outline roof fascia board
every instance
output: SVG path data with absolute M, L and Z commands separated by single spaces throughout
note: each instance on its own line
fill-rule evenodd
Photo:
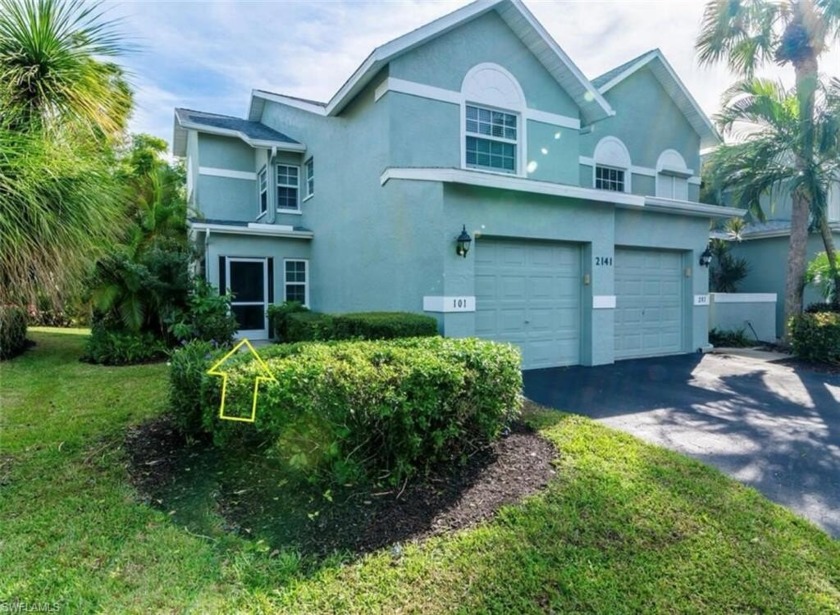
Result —
M 289 106 L 321 116 L 326 116 L 327 112 L 326 107 L 310 103 L 280 94 L 271 93 L 257 90 L 252 90 L 252 98 L 259 98 L 265 100 L 270 101 Z
M 270 140 L 252 139 L 240 131 L 215 127 L 209 127 L 204 125 L 191 122 L 178 121 L 182 128 L 205 133 L 238 138 L 254 148 L 264 148 L 268 149 L 276 147 L 279 151 L 298 152 L 303 152 L 307 149 L 305 145 L 298 143 L 290 143 L 279 141 Z
M 694 109 L 701 120 L 708 134 L 701 135 L 701 148 L 711 148 L 723 142 L 722 138 L 696 100 L 686 88 L 661 51 L 657 49 L 652 51 L 599 88 L 600 93 L 604 94 L 617 85 L 644 67 L 655 59 L 659 59 L 672 81 L 677 85 L 680 92 Z
M 598 90 L 584 75 L 577 66 L 550 35 L 536 18 L 524 4 L 521 0 L 509 0 L 512 6 L 518 10 L 543 41 L 560 59 L 566 67 L 581 83 L 603 110 L 606 117 L 614 116 L 616 112 Z
M 506 0 L 478 0 L 451 13 L 450 13 L 376 48 L 356 70 L 331 99 L 326 108 L 326 115 L 333 116 L 338 114 L 355 95 L 366 86 L 378 68 L 388 62 L 395 56 L 411 49 L 458 26 L 462 23 L 487 12 Z
M 289 231 L 282 227 L 275 230 L 267 227 L 272 226 L 263 224 L 258 227 L 254 226 L 245 227 L 212 223 L 194 222 L 190 222 L 189 226 L 192 230 L 199 231 L 208 231 L 212 233 L 268 236 L 301 239 L 312 239 L 315 234 L 311 231 Z

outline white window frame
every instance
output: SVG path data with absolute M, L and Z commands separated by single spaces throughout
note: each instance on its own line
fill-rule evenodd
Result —
M 628 149 L 621 140 L 613 136 L 606 136 L 598 142 L 593 152 L 592 179 L 592 187 L 597 189 L 597 181 L 596 168 L 603 168 L 619 170 L 624 172 L 624 188 L 623 193 L 632 193 L 632 161 Z
M 270 207 L 270 200 L 268 180 L 268 170 L 267 165 L 264 165 L 257 173 L 257 184 L 258 206 L 258 218 L 260 218 L 267 214 Z M 265 193 L 265 210 L 262 206 L 262 197 Z
M 624 168 L 596 163 L 593 168 L 594 179 L 593 182 L 593 187 L 597 189 L 612 192 L 627 193 L 627 185 L 629 170 Z M 622 177 L 621 181 L 622 185 L 622 190 L 614 190 L 607 188 L 598 187 L 598 176 L 597 178 L 598 169 L 604 169 L 610 171 L 616 171 L 622 173 Z
M 303 167 L 304 171 L 304 182 L 306 194 L 303 200 L 305 201 L 314 196 L 315 185 L 314 162 L 314 157 L 309 157 L 304 163 Z
M 687 166 L 681 154 L 675 150 L 669 149 L 662 152 L 657 160 L 655 193 L 657 197 L 683 201 L 689 200 L 688 180 L 692 177 L 693 173 Z M 678 182 L 682 182 L 680 186 L 684 192 L 684 197 L 678 198 L 677 192 Z M 662 192 L 667 189 L 667 193 Z
M 521 115 L 511 111 L 477 103 L 465 102 L 464 107 L 464 133 L 463 137 L 464 159 L 466 168 L 509 175 L 517 175 L 520 167 L 520 151 Z M 472 138 L 483 141 L 501 143 L 513 146 L 514 158 L 514 164 L 511 170 L 490 166 L 484 166 L 479 164 L 469 165 L 466 160 L 467 156 L 467 138 Z M 492 113 L 500 113 L 514 118 L 515 122 L 516 139 L 511 139 L 468 130 L 466 126 L 470 120 L 466 117 L 469 108 L 475 109 L 479 112 L 484 111 Z
M 302 284 L 299 282 L 287 282 L 287 263 L 304 263 L 304 270 L 305 278 L 303 283 L 305 299 L 304 306 L 309 307 L 310 301 L 309 291 L 310 285 L 310 278 L 309 259 L 302 259 L 290 258 L 283 260 L 283 275 L 282 273 L 283 293 L 284 301 L 288 301 L 287 290 L 287 285 L 292 284 L 298 286 Z
M 301 197 L 301 168 L 297 165 L 281 163 L 274 164 L 275 194 L 275 209 L 277 213 L 300 213 Z M 277 197 L 277 190 L 282 187 L 285 188 L 294 188 L 297 194 L 296 201 L 296 209 L 281 207 L 279 205 L 279 200 Z M 279 171 L 281 167 L 286 168 L 292 168 L 297 169 L 297 182 L 295 185 L 287 184 L 280 184 Z

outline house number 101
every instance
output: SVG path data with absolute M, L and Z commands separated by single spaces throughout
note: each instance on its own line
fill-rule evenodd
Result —
M 455 298 L 452 300 L 452 304 L 453 308 L 458 309 L 466 309 L 467 307 L 467 300 L 463 298 Z

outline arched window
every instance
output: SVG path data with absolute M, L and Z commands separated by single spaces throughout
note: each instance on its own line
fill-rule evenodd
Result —
M 688 180 L 692 175 L 683 158 L 677 151 L 670 149 L 662 152 L 657 162 L 656 191 L 656 196 L 664 198 L 679 200 L 688 200 Z
M 600 140 L 595 149 L 594 156 L 594 188 L 622 192 L 630 192 L 630 172 L 631 162 L 629 153 L 622 141 L 615 137 L 609 136 Z
M 524 94 L 516 79 L 504 67 L 484 62 L 472 68 L 462 81 L 462 163 L 464 167 L 515 174 L 519 174 L 525 137 L 522 122 L 525 100 Z

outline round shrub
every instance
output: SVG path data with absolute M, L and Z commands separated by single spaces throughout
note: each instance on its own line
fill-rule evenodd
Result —
M 790 334 L 793 351 L 797 357 L 811 361 L 840 364 L 840 312 L 818 312 L 816 313 L 807 313 L 796 316 L 791 320 Z
M 275 381 L 260 383 L 255 424 L 224 421 L 219 416 L 219 378 L 206 375 L 207 364 L 180 381 L 172 380 L 173 411 L 186 414 L 181 423 L 197 429 L 195 399 L 200 400 L 201 429 L 212 434 L 217 444 L 224 445 L 241 433 L 256 435 L 266 449 L 312 477 L 342 482 L 363 480 L 398 482 L 437 463 L 459 459 L 497 436 L 518 411 L 521 387 L 520 357 L 515 347 L 476 339 L 449 339 L 430 337 L 390 341 L 313 343 L 271 348 L 261 355 Z M 251 414 L 256 377 L 265 375 L 259 362 L 240 356 L 224 368 L 227 373 L 225 415 L 247 417 Z
M 27 345 L 26 335 L 27 331 L 27 312 L 22 308 L 15 306 L 0 306 L 0 360 L 8 359 L 16 356 L 21 353 L 26 349 Z

